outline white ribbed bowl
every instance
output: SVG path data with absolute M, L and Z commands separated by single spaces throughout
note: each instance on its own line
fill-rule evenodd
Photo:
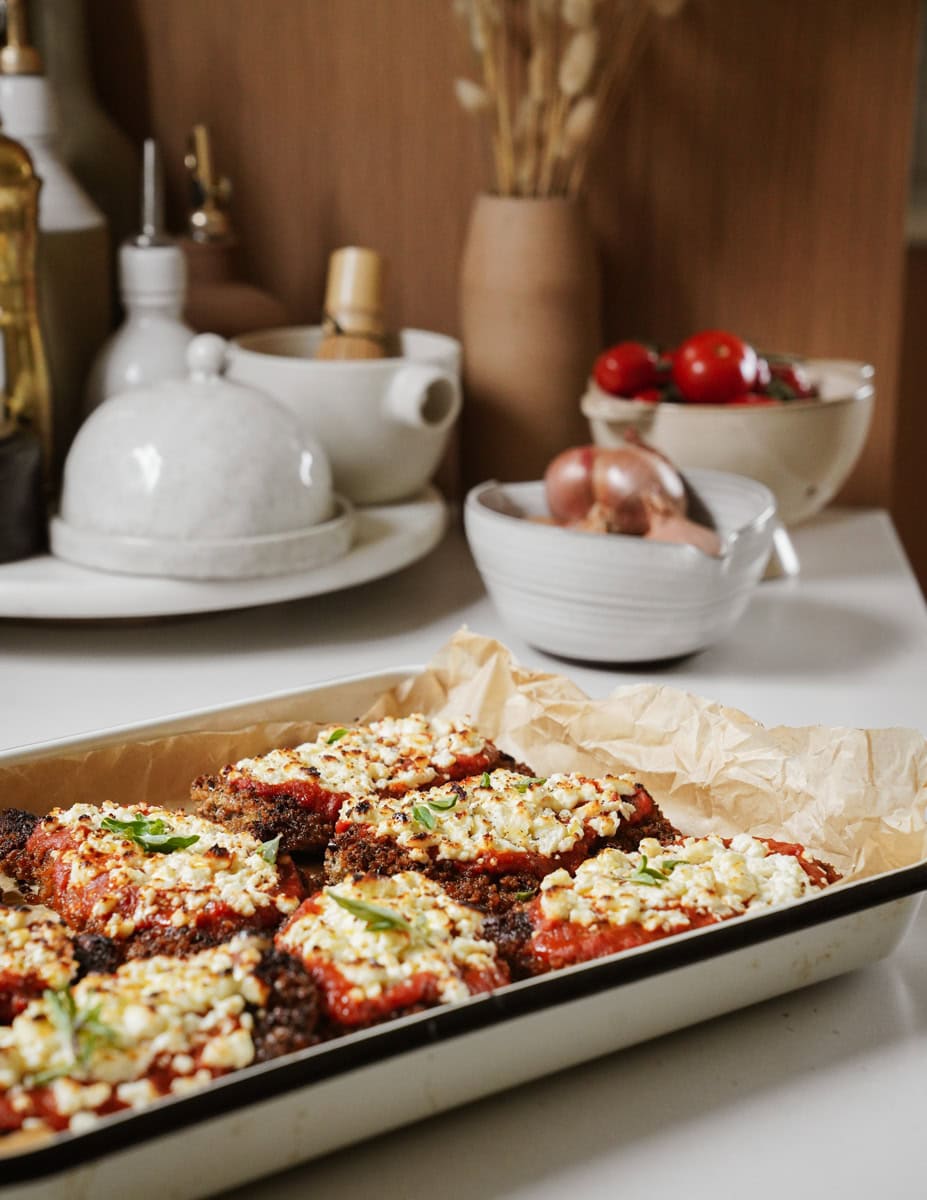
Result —
M 505 622 L 531 645 L 560 656 L 598 662 L 639 662 L 670 658 L 703 649 L 727 635 L 742 615 L 770 557 L 776 510 L 773 494 L 762 484 L 740 476 L 706 469 L 691 469 L 685 477 L 711 514 L 725 547 L 721 558 L 714 558 L 691 546 L 663 543 L 630 536 L 578 532 L 524 519 L 547 514 L 543 482 L 501 484 L 491 480 L 472 489 L 465 502 L 465 526 L 470 548 L 489 593 Z

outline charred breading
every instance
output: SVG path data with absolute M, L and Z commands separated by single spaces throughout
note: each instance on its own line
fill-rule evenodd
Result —
M 23 866 L 18 862 L 19 855 L 28 841 L 40 818 L 33 813 L 11 808 L 0 811 L 0 871 L 20 883 L 27 883 L 28 879 L 23 877 Z
M 668 844 L 679 839 L 683 835 L 665 816 L 650 794 L 641 784 L 636 783 L 633 801 L 635 810 L 628 823 L 619 828 L 615 836 L 603 840 L 602 845 L 618 848 L 626 852 L 636 850 L 644 838 L 652 838 L 663 844 Z
M 191 787 L 191 796 L 201 816 L 233 830 L 250 833 L 263 843 L 280 834 L 282 850 L 291 853 L 321 851 L 330 839 L 334 820 L 310 810 L 300 803 L 299 797 L 285 791 L 276 792 L 271 796 L 259 794 L 255 788 L 226 786 L 220 776 L 199 777 Z
M 200 815 L 233 829 L 249 832 L 263 841 L 281 835 L 281 849 L 288 853 L 323 852 L 332 835 L 342 802 L 373 792 L 397 795 L 502 767 L 530 775 L 530 769 L 503 752 L 464 722 L 430 720 L 415 714 L 406 718 L 389 718 L 367 725 L 322 730 L 317 739 L 290 750 L 280 749 L 224 767 L 218 774 L 196 778 L 190 793 Z
M 530 917 L 522 906 L 507 912 L 489 916 L 483 925 L 483 935 L 496 944 L 500 957 L 508 964 L 513 981 L 524 978 L 536 973 L 529 947 L 533 931 L 533 925 Z
M 81 978 L 90 973 L 103 974 L 112 974 L 124 960 L 124 947 L 104 935 L 92 933 L 81 933 L 74 938 L 74 948 L 79 970 L 76 978 Z
M 317 986 L 301 964 L 291 956 L 273 948 L 265 952 L 256 973 L 270 987 L 270 995 L 264 1007 L 254 1011 L 254 1026 L 253 1037 L 256 1054 L 255 1061 L 262 1062 L 314 1045 L 321 1039 L 319 1032 L 319 998 Z
M 490 913 L 506 911 L 537 890 L 539 879 L 535 874 L 509 872 L 502 874 L 462 872 L 454 862 L 431 861 L 427 863 L 417 862 L 392 841 L 372 838 L 363 826 L 353 826 L 341 832 L 325 856 L 325 876 L 327 883 L 334 884 L 348 876 L 375 875 L 391 875 L 410 870 L 420 871 L 440 883 L 450 896 L 459 903 L 468 904 Z

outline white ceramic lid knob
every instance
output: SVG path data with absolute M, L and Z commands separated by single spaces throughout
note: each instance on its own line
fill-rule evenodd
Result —
M 192 378 L 197 381 L 204 381 L 215 378 L 223 372 L 225 365 L 227 344 L 225 339 L 216 334 L 206 333 L 193 337 L 186 351 L 186 362 Z

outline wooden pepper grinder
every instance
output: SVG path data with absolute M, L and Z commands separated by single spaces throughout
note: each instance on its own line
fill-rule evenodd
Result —
M 357 247 L 344 247 L 334 252 L 330 258 L 323 314 L 323 336 L 315 356 L 321 359 L 363 359 L 387 357 L 391 352 L 383 311 L 383 295 L 385 279 L 385 263 L 381 255 L 372 249 Z
M 197 332 L 214 332 L 226 337 L 233 337 L 243 333 L 287 325 L 288 319 L 285 307 L 267 292 L 241 280 L 238 259 L 238 242 L 233 229 L 228 207 L 231 195 L 231 184 L 227 177 L 217 175 L 214 166 L 209 129 L 198 123 L 191 132 L 185 161 L 193 199 L 188 235 L 181 242 L 188 269 L 187 299 L 184 314 L 187 323 Z

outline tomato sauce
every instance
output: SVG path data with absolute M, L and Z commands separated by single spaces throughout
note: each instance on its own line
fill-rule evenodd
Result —
M 434 1005 L 439 1002 L 437 981 L 434 976 L 421 972 L 384 990 L 377 996 L 359 999 L 351 995 L 355 987 L 332 963 L 307 961 L 306 966 L 321 991 L 323 1006 L 328 1016 L 339 1025 L 357 1027 L 375 1023 L 413 1007 Z
M 637 924 L 617 926 L 604 922 L 587 926 L 561 921 L 550 921 L 540 917 L 539 904 L 536 900 L 532 906 L 532 918 L 536 927 L 530 943 L 530 951 L 546 968 L 551 970 L 602 957 L 656 941 L 668 936 L 718 922 L 718 918 L 691 908 L 674 909 L 688 917 L 687 925 L 664 929 L 648 930 Z
M 313 777 L 290 780 L 278 783 L 269 783 L 245 777 L 233 780 L 230 787 L 264 799 L 278 797 L 293 800 L 301 807 L 309 810 L 329 820 L 335 821 L 343 803 L 352 797 L 346 792 L 333 792 L 322 785 L 317 778 Z

